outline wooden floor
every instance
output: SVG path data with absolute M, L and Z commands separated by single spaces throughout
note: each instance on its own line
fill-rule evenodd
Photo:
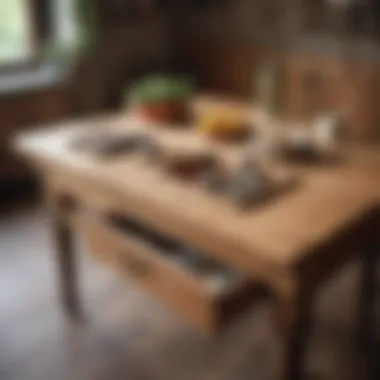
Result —
M 247 380 L 270 380 L 276 367 L 279 346 L 271 327 L 269 308 L 266 304 L 250 312 L 221 337 L 205 337 L 181 321 L 171 312 L 131 284 L 122 282 L 119 278 L 88 259 L 84 252 L 80 255 L 81 285 L 86 315 L 85 321 L 81 324 L 74 324 L 65 318 L 57 303 L 57 292 L 55 278 L 56 267 L 53 259 L 48 220 L 40 207 L 33 205 L 0 213 L 0 380 L 59 380 L 63 379 L 94 380 Z M 352 338 L 355 315 L 357 268 L 353 262 L 324 290 L 318 303 L 312 343 L 308 357 L 307 369 L 311 379 L 336 380 L 355 380 L 364 378 L 365 366 Z

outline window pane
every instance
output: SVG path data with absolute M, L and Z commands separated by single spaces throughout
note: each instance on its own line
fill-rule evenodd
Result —
M 0 0 L 0 65 L 8 64 L 24 60 L 30 57 L 32 53 L 30 21 L 28 11 L 28 0 Z
M 56 9 L 55 19 L 56 17 L 56 29 L 57 39 L 62 43 L 67 46 L 74 45 L 77 41 L 78 35 L 77 24 L 75 14 L 75 5 L 74 0 L 56 0 L 55 5 L 56 3 L 55 11 Z

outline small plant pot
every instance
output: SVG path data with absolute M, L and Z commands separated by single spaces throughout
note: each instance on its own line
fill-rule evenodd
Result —
M 138 112 L 144 119 L 154 122 L 163 123 L 167 123 L 180 122 L 185 120 L 187 116 L 187 101 L 167 101 L 169 102 L 149 103 L 142 103 L 137 106 Z

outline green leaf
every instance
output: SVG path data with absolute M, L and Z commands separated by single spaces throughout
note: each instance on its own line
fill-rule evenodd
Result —
M 193 82 L 186 78 L 174 76 L 155 75 L 151 75 L 144 78 L 138 83 L 127 90 L 127 95 L 130 100 L 142 103 L 152 103 L 172 101 L 180 101 L 186 99 L 193 93 L 194 89 Z

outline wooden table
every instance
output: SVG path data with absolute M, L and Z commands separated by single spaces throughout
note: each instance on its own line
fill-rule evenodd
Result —
M 136 120 L 125 115 L 77 122 L 54 129 L 21 136 L 16 141 L 17 150 L 28 158 L 42 176 L 53 217 L 52 221 L 57 245 L 57 257 L 60 264 L 60 279 L 63 303 L 72 315 L 77 315 L 79 310 L 72 238 L 72 231 L 78 229 L 84 234 L 92 251 L 107 264 L 126 274 L 198 325 L 210 330 L 220 326 L 233 312 L 239 314 L 249 297 L 253 296 L 252 283 L 264 285 L 274 301 L 274 309 L 284 342 L 284 379 L 293 380 L 301 378 L 302 360 L 308 335 L 313 299 L 317 289 L 355 255 L 363 261 L 363 294 L 360 310 L 368 328 L 374 294 L 375 267 L 377 239 L 375 231 L 378 226 L 379 188 L 369 176 L 349 161 L 329 167 L 299 168 L 300 186 L 260 208 L 241 211 L 225 200 L 211 195 L 195 185 L 187 184 L 158 172 L 127 155 L 108 160 L 97 158 L 71 148 L 73 138 L 88 128 L 113 128 L 123 130 L 143 127 L 136 124 Z M 202 278 L 189 272 L 169 256 L 159 254 L 156 242 L 165 236 L 169 236 L 171 240 L 162 240 L 167 247 L 181 241 L 200 249 L 216 261 L 234 269 L 239 275 L 239 280 L 230 286 L 215 287 Z M 200 142 L 192 131 L 161 130 L 152 128 L 148 131 L 169 142 Z M 132 236 L 123 233 L 103 218 L 107 214 L 127 216 L 134 232 Z M 141 242 L 138 231 L 142 224 L 148 229 L 151 242 Z

